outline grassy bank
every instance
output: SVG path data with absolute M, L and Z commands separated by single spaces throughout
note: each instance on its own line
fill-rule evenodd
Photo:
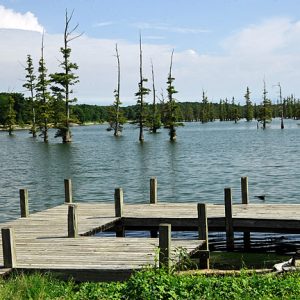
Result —
M 165 272 L 151 269 L 136 273 L 127 282 L 121 283 L 85 283 L 77 284 L 71 281 L 67 282 L 60 281 L 49 276 L 36 274 L 32 275 L 15 275 L 5 281 L 1 279 L 0 286 L 0 299 L 9 299 L 13 300 L 24 299 L 114 299 L 143 299 L 147 300 L 168 299 L 300 299 L 300 272 L 286 273 L 281 275 L 271 274 L 260 275 L 253 273 L 242 273 L 239 275 L 221 276 L 187 275 L 169 274 Z
M 259 274 L 250 270 L 254 268 L 258 270 L 272 267 L 276 263 L 287 260 L 287 256 L 279 256 L 273 253 L 234 253 L 212 252 L 211 259 L 211 265 L 213 269 L 239 270 L 241 267 L 245 269 L 238 273 L 230 273 L 225 276 L 220 272 L 204 274 L 199 271 L 189 271 L 168 273 L 163 270 L 149 268 L 134 274 L 128 281 L 120 283 L 76 283 L 72 281 L 67 282 L 56 279 L 49 275 L 33 274 L 29 275 L 19 274 L 14 274 L 7 279 L 0 279 L 0 299 L 22 300 L 27 299 L 99 299 L 143 299 L 147 300 L 168 299 L 288 299 L 300 299 L 300 272 L 280 274 L 271 273 Z

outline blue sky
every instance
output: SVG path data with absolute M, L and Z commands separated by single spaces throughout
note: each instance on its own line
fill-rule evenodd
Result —
M 217 103 L 220 98 L 234 98 L 243 104 L 246 87 L 250 87 L 253 101 L 260 103 L 264 78 L 271 98 L 275 101 L 279 93 L 274 85 L 281 82 L 284 96 L 293 93 L 300 96 L 300 0 L 213 0 L 207 1 L 183 0 L 153 0 L 149 1 L 123 0 L 62 0 L 58 1 L 42 0 L 12 0 L 0 2 L 0 81 L 0 91 L 22 91 L 26 54 L 31 54 L 37 64 L 39 57 L 41 30 L 45 29 L 46 60 L 50 72 L 56 71 L 60 55 L 59 48 L 62 42 L 65 9 L 74 10 L 73 24 L 79 23 L 79 32 L 84 32 L 83 36 L 72 43 L 73 59 L 79 66 L 80 83 L 74 88 L 74 94 L 81 103 L 110 104 L 113 100 L 113 91 L 116 85 L 116 61 L 114 55 L 114 44 L 118 43 L 121 60 L 121 96 L 125 105 L 135 103 L 134 93 L 137 89 L 138 75 L 138 36 L 141 29 L 143 40 L 144 64 L 144 76 L 150 78 L 150 60 L 153 60 L 156 77 L 156 88 L 159 93 L 165 93 L 165 84 L 171 52 L 174 48 L 174 66 L 175 86 L 178 91 L 178 101 L 200 101 L 203 89 L 207 92 L 209 99 Z

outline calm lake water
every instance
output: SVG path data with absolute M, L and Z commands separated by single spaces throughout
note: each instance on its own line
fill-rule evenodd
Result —
M 105 130 L 107 125 L 75 127 L 72 129 L 74 142 L 69 145 L 62 145 L 60 139 L 51 138 L 49 144 L 45 144 L 39 139 L 32 139 L 27 131 L 18 131 L 12 138 L 5 132 L 0 132 L 0 221 L 19 217 L 19 188 L 29 188 L 30 211 L 42 210 L 64 202 L 64 178 L 71 178 L 73 185 L 73 197 L 75 201 L 113 201 L 114 189 L 121 186 L 124 191 L 124 201 L 137 203 L 149 201 L 149 179 L 153 176 L 158 177 L 158 196 L 160 201 L 223 203 L 223 189 L 230 186 L 233 190 L 233 202 L 240 202 L 240 176 L 249 176 L 249 186 L 250 202 L 255 203 L 261 202 L 255 196 L 266 195 L 266 203 L 300 203 L 300 164 L 299 160 L 300 140 L 300 121 L 286 120 L 284 130 L 280 130 L 280 120 L 274 120 L 267 130 L 257 129 L 256 121 L 249 123 L 241 121 L 237 124 L 230 122 L 217 122 L 204 124 L 196 123 L 188 123 L 177 130 L 178 140 L 172 144 L 168 139 L 168 131 L 163 129 L 156 135 L 146 132 L 144 144 L 138 143 L 138 129 L 132 125 L 126 125 L 122 137 L 117 138 Z M 54 137 L 54 130 L 49 134 Z

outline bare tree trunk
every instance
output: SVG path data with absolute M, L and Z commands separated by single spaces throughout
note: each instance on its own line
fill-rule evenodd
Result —
M 117 43 L 116 45 L 116 53 L 118 69 L 118 81 L 116 95 L 116 118 L 114 132 L 114 136 L 119 136 L 120 134 L 120 124 L 119 120 L 120 100 L 120 62 L 118 50 Z
M 140 128 L 139 135 L 139 141 L 142 142 L 144 141 L 143 126 L 144 125 L 143 122 L 144 106 L 143 99 L 143 82 L 142 65 L 142 53 L 141 38 L 141 34 L 140 37 L 140 108 L 139 125 L 139 130 Z
M 152 85 L 153 99 L 153 104 L 152 121 L 152 132 L 155 133 L 157 132 L 156 121 L 156 97 L 155 84 L 154 75 L 153 64 L 151 60 L 152 81 Z

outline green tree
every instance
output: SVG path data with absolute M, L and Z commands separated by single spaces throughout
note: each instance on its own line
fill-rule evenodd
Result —
M 272 113 L 271 102 L 272 101 L 267 98 L 267 93 L 265 79 L 264 81 L 263 96 L 263 100 L 258 113 L 258 121 L 263 124 L 263 129 L 265 129 L 267 123 L 271 122 L 272 118 Z
M 245 117 L 247 122 L 248 122 L 252 121 L 253 117 L 253 107 L 252 103 L 250 99 L 250 91 L 248 86 L 247 85 L 246 94 L 244 96 L 246 104 L 245 111 Z
M 15 104 L 14 98 L 10 95 L 9 94 L 7 104 L 5 115 L 5 121 L 4 125 L 8 132 L 10 136 L 12 135 L 14 130 L 14 126 L 16 123 L 16 112 L 14 109 L 14 102 Z
M 142 142 L 144 141 L 144 136 L 143 129 L 145 125 L 146 121 L 147 112 L 146 111 L 144 97 L 149 94 L 150 90 L 150 89 L 144 87 L 144 83 L 148 81 L 148 79 L 143 77 L 142 58 L 142 48 L 141 33 L 140 35 L 139 45 L 140 59 L 140 80 L 138 84 L 138 92 L 134 94 L 138 99 L 137 98 L 137 103 L 139 107 L 139 110 L 137 114 L 137 121 L 139 129 L 139 141 Z
M 63 59 L 60 65 L 62 72 L 58 72 L 50 75 L 52 81 L 54 85 L 51 88 L 56 95 L 62 98 L 65 103 L 65 113 L 64 118 L 58 126 L 58 130 L 55 137 L 62 137 L 63 143 L 67 143 L 72 141 L 72 137 L 70 127 L 71 120 L 70 117 L 70 104 L 78 100 L 75 98 L 71 98 L 71 94 L 73 93 L 72 86 L 79 82 L 78 77 L 74 72 L 78 69 L 78 65 L 70 61 L 71 49 L 68 44 L 73 40 L 77 38 L 83 34 L 72 36 L 75 31 L 78 27 L 78 23 L 73 29 L 70 29 L 70 23 L 73 16 L 73 11 L 69 17 L 66 9 L 65 17 L 64 40 L 64 45 L 60 49 L 61 54 L 62 52 Z
M 115 100 L 111 109 L 111 114 L 110 125 L 113 130 L 114 130 L 114 136 L 120 136 L 123 128 L 122 125 L 124 124 L 126 120 L 124 116 L 124 115 L 120 109 L 120 105 L 122 104 L 120 100 L 120 58 L 119 56 L 117 44 L 116 43 L 115 52 L 116 50 L 117 66 L 117 71 L 118 69 L 117 76 L 117 87 L 114 91 Z
M 172 71 L 173 57 L 174 50 L 173 50 L 171 55 L 171 59 L 169 73 L 167 83 L 167 88 L 168 100 L 166 104 L 167 111 L 166 112 L 166 127 L 169 128 L 169 132 L 170 140 L 172 141 L 176 140 L 176 128 L 179 124 L 177 123 L 178 117 L 178 106 L 174 97 L 172 96 L 177 92 L 174 87 L 173 82 L 175 79 L 172 75 Z
M 25 79 L 26 77 L 26 81 L 23 85 L 24 88 L 26 88 L 30 95 L 28 99 L 30 105 L 31 113 L 31 125 L 30 132 L 34 138 L 37 136 L 36 112 L 36 100 L 35 93 L 36 81 L 36 77 L 34 73 L 33 61 L 32 60 L 31 55 L 27 55 L 27 67 L 25 68 L 26 72 Z
M 224 100 L 220 99 L 219 104 L 219 119 L 220 121 L 224 121 L 225 119 L 225 113 L 226 115 L 225 111 L 225 107 Z
M 47 72 L 48 71 L 45 64 L 44 55 L 44 33 L 42 37 L 41 57 L 39 61 L 38 76 L 36 86 L 35 85 L 37 104 L 38 102 L 38 108 L 37 121 L 41 132 L 40 136 L 42 136 L 44 142 L 48 142 L 48 134 L 49 126 L 51 115 L 51 96 L 48 88 L 50 84 L 50 80 L 48 79 Z
M 200 119 L 202 123 L 207 123 L 209 120 L 209 106 L 208 99 L 206 95 L 204 90 L 203 89 L 202 96 L 201 111 L 201 115 Z
M 232 120 L 236 123 L 240 120 L 241 116 L 240 110 L 240 106 L 235 104 L 235 100 L 233 96 L 232 98 L 231 113 L 231 120 Z
M 156 103 L 156 91 L 155 86 L 154 69 L 152 61 L 151 60 L 151 64 L 152 82 L 152 88 L 153 100 L 151 108 L 151 111 L 148 117 L 148 122 L 150 130 L 152 133 L 156 133 L 157 131 L 161 126 L 161 120 L 160 115 L 157 104 Z

